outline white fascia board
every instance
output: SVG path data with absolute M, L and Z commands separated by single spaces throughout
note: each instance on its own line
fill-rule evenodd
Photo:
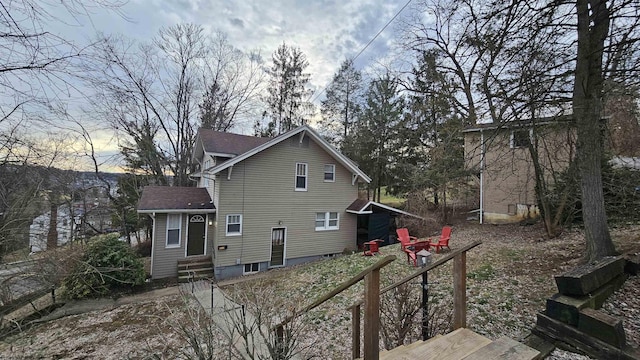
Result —
M 358 214 L 358 215 L 363 214 L 371 214 L 374 212 L 370 211 L 364 211 L 346 210 L 347 213 Z
M 210 173 L 216 174 L 246 159 L 271 147 L 304 131 L 316 141 L 320 146 L 345 167 L 355 174 L 359 175 L 362 179 L 368 183 L 372 180 L 350 160 L 347 157 L 340 153 L 324 139 L 315 132 L 312 128 L 307 125 L 304 125 L 287 133 L 280 135 L 273 139 L 243 154 L 230 159 L 219 165 L 212 168 Z
M 137 213 L 145 214 L 164 213 L 188 213 L 192 214 L 207 213 L 215 213 L 217 209 L 154 209 L 150 210 L 137 210 Z
M 395 208 L 379 203 L 372 201 L 370 201 L 367 205 L 371 204 L 387 210 L 403 214 L 409 216 L 425 220 L 425 219 L 421 217 L 399 209 Z

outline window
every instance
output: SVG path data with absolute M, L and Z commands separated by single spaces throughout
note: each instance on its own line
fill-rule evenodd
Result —
M 522 129 L 524 130 L 513 130 L 511 133 L 511 148 L 517 148 L 528 147 L 531 142 L 532 130 Z
M 335 230 L 339 229 L 339 214 L 336 212 L 324 212 L 320 213 L 316 213 L 315 228 L 316 231 Z
M 242 215 L 238 214 L 229 214 L 226 218 L 226 236 L 234 236 L 241 235 L 242 231 Z
M 305 163 L 296 163 L 295 191 L 306 191 L 307 189 L 307 164 Z
M 181 214 L 168 214 L 167 219 L 167 228 L 166 243 L 166 247 L 180 247 L 180 241 L 181 219 L 182 218 Z
M 249 264 L 244 264 L 243 274 L 245 275 L 259 272 L 260 268 L 259 263 L 251 263 Z
M 324 167 L 324 181 L 327 182 L 334 182 L 335 180 L 335 165 L 333 164 L 325 164 Z

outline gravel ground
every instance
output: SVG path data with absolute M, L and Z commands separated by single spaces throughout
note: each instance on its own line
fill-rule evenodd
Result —
M 558 239 L 546 240 L 541 226 L 482 226 L 466 224 L 454 227 L 451 244 L 454 250 L 479 239 L 484 243 L 467 254 L 468 327 L 492 339 L 504 336 L 519 338 L 535 325 L 535 314 L 544 308 L 546 298 L 556 292 L 553 276 L 578 265 L 584 244 L 582 233 L 577 230 L 564 232 Z M 167 322 L 180 322 L 183 312 L 179 311 L 184 302 L 179 296 L 170 297 L 121 306 L 117 308 L 63 318 L 30 329 L 19 335 L 0 342 L 0 359 L 45 358 L 70 359 L 93 358 L 109 359 L 140 358 L 152 353 L 171 354 L 167 349 L 180 349 L 181 339 Z M 379 259 L 356 254 L 271 272 L 271 276 L 261 276 L 237 285 L 226 286 L 225 290 L 232 296 L 242 297 L 247 288 L 261 289 L 255 301 L 269 302 L 273 306 L 275 299 L 285 299 L 282 308 L 287 309 L 309 303 Z M 313 348 L 313 353 L 327 359 L 348 359 L 351 347 L 351 317 L 347 308 L 362 297 L 363 285 L 358 284 L 309 313 L 302 331 L 302 345 Z M 628 340 L 634 345 L 638 344 L 640 302 L 638 278 L 632 278 L 608 302 L 605 309 L 614 315 L 623 317 Z M 433 323 L 440 321 L 446 324 L 451 310 L 451 262 L 429 273 Z M 397 244 L 380 250 L 384 255 L 395 254 L 399 259 L 381 270 L 381 279 L 384 286 L 415 271 L 406 261 Z M 397 293 L 382 297 L 383 318 L 393 319 L 404 296 L 405 302 L 415 302 L 420 291 L 419 282 L 408 286 L 407 294 Z M 640 226 L 611 230 L 619 252 L 640 252 Z M 549 359 L 588 359 L 572 353 L 555 351 Z M 418 336 L 419 326 L 411 326 L 404 342 L 410 342 Z M 419 324 L 419 318 L 414 317 L 411 324 Z M 436 261 L 447 253 L 434 255 Z

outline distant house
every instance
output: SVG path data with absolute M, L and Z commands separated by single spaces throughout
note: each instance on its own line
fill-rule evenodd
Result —
M 29 246 L 32 253 L 47 250 L 47 241 L 51 218 L 50 212 L 45 212 L 45 213 L 35 218 L 29 228 Z M 73 240 L 74 228 L 74 224 L 73 217 L 67 206 L 59 206 L 57 212 L 57 245 L 60 246 Z
M 194 160 L 200 167 L 192 176 L 198 187 L 145 187 L 138 205 L 138 212 L 153 217 L 152 278 L 174 277 L 178 274 L 177 265 L 179 261 L 204 255 L 211 258 L 216 278 L 221 279 L 305 262 L 356 248 L 359 218 L 383 211 L 398 213 L 399 210 L 387 207 L 382 208 L 368 202 L 355 202 L 358 197 L 358 182 L 370 183 L 370 178 L 349 159 L 334 148 L 313 129 L 305 125 L 274 138 L 261 138 L 200 129 L 195 142 Z
M 554 171 L 565 170 L 574 155 L 575 143 L 575 131 L 572 127 L 570 117 L 558 117 L 494 124 L 480 124 L 464 130 L 465 159 L 467 168 L 475 171 L 477 184 L 479 191 L 479 211 L 481 223 L 509 223 L 539 216 L 538 202 L 535 193 L 536 180 L 533 162 L 528 147 L 535 140 L 533 144 L 537 149 L 542 170 L 547 175 Z

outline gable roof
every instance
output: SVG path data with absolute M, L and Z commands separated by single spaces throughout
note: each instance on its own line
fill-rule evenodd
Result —
M 151 213 L 160 212 L 169 213 L 173 212 L 180 213 L 190 212 L 195 213 L 210 213 L 215 212 L 215 207 L 206 189 L 205 188 L 185 187 L 157 186 L 146 186 L 143 190 L 142 194 L 138 202 L 137 212 L 142 213 Z
M 211 168 L 211 173 L 216 174 L 250 157 L 274 146 L 296 135 L 303 134 L 300 136 L 308 136 L 314 140 L 320 147 L 328 153 L 342 165 L 353 173 L 361 178 L 368 183 L 372 180 L 361 170 L 356 166 L 354 162 L 337 150 L 308 125 L 304 125 L 280 135 L 274 138 L 270 138 L 265 142 L 241 154 Z
M 351 204 L 347 207 L 346 212 L 356 214 L 370 214 L 373 212 L 370 207 L 377 207 L 388 211 L 397 213 L 417 218 L 425 220 L 424 218 L 414 214 L 389 206 L 373 201 L 361 199 L 357 199 Z
M 221 155 L 228 155 L 230 157 L 242 154 L 258 146 L 267 142 L 273 138 L 265 137 L 257 137 L 237 134 L 217 131 L 202 128 L 198 130 L 198 136 L 204 151 L 209 153 Z

